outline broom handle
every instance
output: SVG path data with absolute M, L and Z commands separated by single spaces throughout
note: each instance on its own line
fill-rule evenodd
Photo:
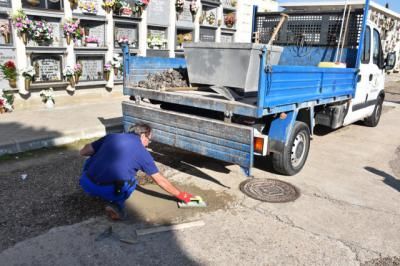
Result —
M 286 18 L 290 17 L 287 14 L 281 13 L 281 18 L 278 24 L 274 30 L 274 31 L 268 43 L 268 45 L 273 45 L 271 44 L 275 41 L 276 35 L 277 35 L 279 31 L 286 19 Z

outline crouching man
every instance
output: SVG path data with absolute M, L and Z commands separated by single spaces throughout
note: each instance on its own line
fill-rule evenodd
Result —
M 169 193 L 185 203 L 189 202 L 192 195 L 189 193 L 181 191 L 171 184 L 159 171 L 151 155 L 146 148 L 149 144 L 152 136 L 152 132 L 150 126 L 146 124 L 136 124 L 130 128 L 128 133 L 110 134 L 90 144 L 86 144 L 80 151 L 80 155 L 85 156 L 90 156 L 85 162 L 82 175 L 80 179 L 80 184 L 83 189 L 88 195 L 101 198 L 109 203 L 106 207 L 106 212 L 109 217 L 114 220 L 123 219 L 125 215 L 124 208 L 124 203 L 134 191 L 137 185 L 136 174 L 139 169 L 152 177 L 156 184 Z

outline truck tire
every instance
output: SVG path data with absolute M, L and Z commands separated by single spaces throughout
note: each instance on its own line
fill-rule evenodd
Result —
M 273 168 L 278 172 L 282 174 L 291 176 L 297 174 L 303 167 L 307 159 L 310 145 L 310 130 L 308 126 L 304 122 L 296 121 L 290 135 L 288 145 L 285 145 L 283 153 L 273 153 L 272 160 L 273 164 Z
M 380 120 L 381 114 L 382 112 L 383 98 L 381 95 L 377 100 L 373 113 L 363 121 L 366 126 L 372 127 L 376 127 L 378 124 Z

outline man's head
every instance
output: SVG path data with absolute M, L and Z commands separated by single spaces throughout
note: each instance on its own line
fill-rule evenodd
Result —
M 144 123 L 138 123 L 134 125 L 132 125 L 129 129 L 129 133 L 131 133 L 135 134 L 139 136 L 142 143 L 144 147 L 147 147 L 151 141 L 150 142 L 152 130 L 150 126 Z

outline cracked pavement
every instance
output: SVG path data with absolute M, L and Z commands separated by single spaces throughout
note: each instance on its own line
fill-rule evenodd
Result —
M 275 204 L 260 202 L 243 195 L 238 188 L 240 183 L 246 179 L 237 166 L 226 164 L 199 156 L 194 156 L 184 163 L 193 166 L 170 172 L 172 181 L 190 190 L 199 191 L 210 207 L 206 210 L 177 210 L 173 203 L 164 204 L 165 199 L 158 199 L 135 192 L 132 208 L 144 215 L 143 221 L 134 223 L 111 223 L 103 217 L 97 217 L 78 224 L 54 228 L 39 236 L 23 241 L 0 253 L 0 265 L 201 265 L 359 265 L 375 259 L 400 256 L 400 175 L 398 166 L 400 162 L 400 105 L 391 103 L 385 105 L 380 125 L 374 129 L 358 124 L 349 126 L 326 134 L 314 135 L 307 164 L 301 173 L 292 177 L 281 176 L 273 173 L 269 161 L 257 160 L 253 175 L 258 178 L 275 178 L 291 183 L 300 189 L 301 196 L 294 202 Z M 202 219 L 206 226 L 136 237 L 134 233 L 135 229 L 155 226 L 159 224 L 193 221 Z M 130 245 L 111 238 L 95 242 L 96 237 L 111 224 L 116 234 L 135 239 L 138 243 Z M 175 151 L 166 154 L 177 160 L 185 160 L 186 154 Z M 161 222 L 149 223 L 147 217 L 159 216 Z M 143 202 L 156 200 L 155 204 L 147 205 Z

